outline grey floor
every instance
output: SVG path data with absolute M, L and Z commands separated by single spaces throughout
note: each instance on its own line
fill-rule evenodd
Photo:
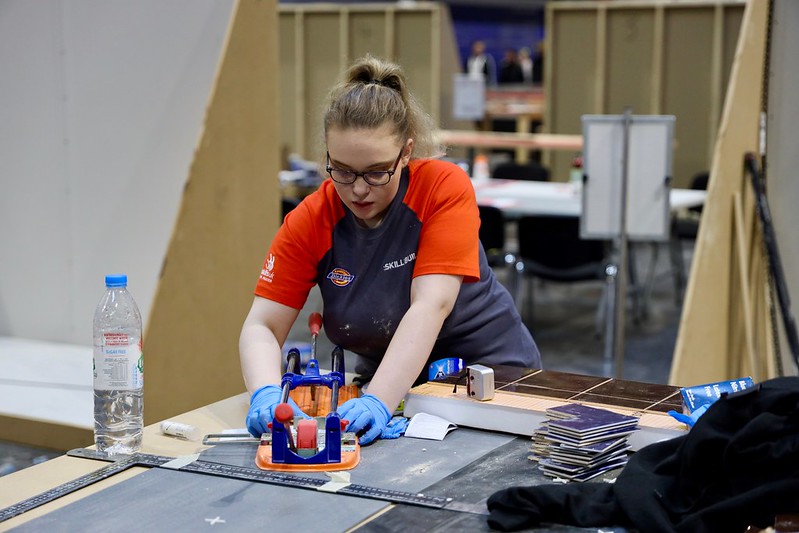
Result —
M 534 281 L 532 315 L 525 316 L 525 322 L 530 329 L 541 351 L 545 369 L 593 375 L 615 375 L 615 366 L 608 366 L 604 359 L 605 344 L 601 335 L 597 335 L 596 314 L 603 289 L 602 282 L 586 282 L 566 285 L 549 282 Z M 632 307 L 628 302 L 625 326 L 625 353 L 621 378 L 660 384 L 667 383 L 680 318 L 681 306 L 676 296 L 672 270 L 665 245 L 654 247 L 639 245 L 635 254 L 637 270 L 642 278 L 654 266 L 650 296 L 647 300 L 647 316 L 636 319 L 632 315 Z M 0 441 L 0 476 L 4 475 L 60 455 L 63 451 L 41 449 Z M 322 311 L 318 295 L 314 291 L 289 338 L 308 342 L 307 317 L 312 311 Z M 320 365 L 324 365 L 332 345 L 321 334 L 318 347 Z M 690 243 L 683 243 L 685 271 L 688 271 L 692 250 Z M 507 280 L 508 271 L 498 270 L 497 274 L 501 280 Z M 658 252 L 653 263 L 653 249 Z M 348 359 L 348 368 L 353 368 Z

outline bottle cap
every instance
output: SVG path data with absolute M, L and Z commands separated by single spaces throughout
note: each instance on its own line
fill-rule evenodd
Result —
M 105 279 L 105 283 L 107 288 L 120 287 L 126 287 L 127 283 L 127 275 L 123 274 L 114 274 L 110 275 L 106 275 Z

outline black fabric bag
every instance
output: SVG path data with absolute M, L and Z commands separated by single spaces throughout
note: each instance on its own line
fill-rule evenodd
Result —
M 697 533 L 742 532 L 751 525 L 763 528 L 773 525 L 775 515 L 799 513 L 799 377 L 784 377 L 766 381 L 749 390 L 725 396 L 715 402 L 697 422 L 687 435 L 646 446 L 632 456 L 613 485 L 598 482 L 592 483 L 508 488 L 495 493 L 488 500 L 489 524 L 492 528 L 508 531 L 537 526 L 543 523 L 559 523 L 587 527 L 617 526 L 632 527 L 646 533 L 675 532 Z

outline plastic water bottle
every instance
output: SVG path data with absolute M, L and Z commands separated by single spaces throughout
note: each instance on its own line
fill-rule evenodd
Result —
M 578 194 L 581 190 L 583 183 L 583 161 L 582 156 L 578 155 L 573 159 L 572 164 L 570 171 L 570 182 L 574 192 Z
M 106 292 L 96 308 L 93 324 L 94 338 L 94 427 L 95 443 L 98 450 L 111 454 L 128 454 L 136 452 L 141 447 L 143 424 L 143 376 L 142 321 L 138 307 L 127 289 L 127 276 L 123 274 L 105 276 Z
M 490 179 L 489 161 L 485 154 L 479 154 L 475 156 L 474 161 L 473 173 L 472 178 L 476 181 L 486 181 Z

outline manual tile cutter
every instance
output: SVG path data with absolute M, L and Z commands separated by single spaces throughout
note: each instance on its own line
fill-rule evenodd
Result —
M 270 425 L 272 434 L 263 434 L 256 456 L 256 466 L 265 470 L 294 471 L 298 472 L 347 470 L 356 466 L 360 458 L 360 447 L 354 433 L 343 433 L 348 421 L 342 421 L 337 411 L 339 388 L 344 386 L 344 361 L 343 350 L 337 346 L 331 351 L 332 371 L 324 375 L 320 374 L 314 342 L 312 357 L 307 363 L 305 374 L 300 373 L 300 351 L 292 347 L 287 356 L 287 372 L 283 375 L 281 404 L 276 408 L 274 418 Z M 320 447 L 318 435 L 322 432 L 316 419 L 301 419 L 296 425 L 296 431 L 292 431 L 293 410 L 288 403 L 290 391 L 297 387 L 324 385 L 331 389 L 330 410 L 323 419 L 323 441 Z M 311 328 L 314 339 L 319 330 L 312 315 Z M 319 326 L 322 317 L 317 314 Z

